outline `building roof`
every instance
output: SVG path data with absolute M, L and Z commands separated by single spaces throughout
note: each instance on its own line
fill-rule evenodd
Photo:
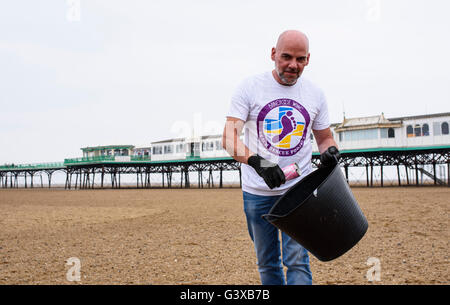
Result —
M 175 139 L 170 139 L 159 141 L 151 142 L 152 146 L 154 144 L 159 144 L 175 142 L 198 142 L 198 139 L 200 138 L 194 139 L 196 138 L 177 138 Z M 200 137 L 201 140 L 208 139 L 213 139 L 222 138 L 222 134 L 218 134 L 220 135 L 205 135 Z
M 185 138 L 174 138 L 176 139 L 171 139 L 163 140 L 159 141 L 151 142 L 151 145 L 155 144 L 159 144 L 175 142 L 184 142 L 185 140 Z
M 338 132 L 346 130 L 354 130 L 367 129 L 382 128 L 397 127 L 401 127 L 402 123 L 399 121 L 389 120 L 385 118 L 383 112 L 381 115 L 364 117 L 352 118 L 344 118 L 344 121 L 336 126 L 335 131 Z
M 221 134 L 219 135 L 206 135 L 201 137 L 201 139 L 215 139 L 219 138 L 221 139 L 223 135 Z
M 450 112 L 444 112 L 442 113 L 429 114 L 423 115 L 409 116 L 393 118 L 389 119 L 390 120 L 402 120 L 400 121 L 406 120 L 419 119 L 423 119 L 439 117 L 450 116 Z
M 135 147 L 132 145 L 110 145 L 106 146 L 101 146 L 89 147 L 81 148 L 82 151 L 92 151 L 108 149 L 132 149 Z

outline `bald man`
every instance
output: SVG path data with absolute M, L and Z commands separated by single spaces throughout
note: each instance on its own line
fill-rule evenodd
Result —
M 305 284 L 312 284 L 312 277 L 307 250 L 281 231 L 281 246 L 277 228 L 265 220 L 261 216 L 268 213 L 276 201 L 293 185 L 312 171 L 311 159 L 312 155 L 311 133 L 314 134 L 321 156 L 321 161 L 324 166 L 333 166 L 338 161 L 339 151 L 330 131 L 327 104 L 322 90 L 303 77 L 302 74 L 310 59 L 308 37 L 303 33 L 292 29 L 283 33 L 279 36 L 276 46 L 271 49 L 271 58 L 275 64 L 274 70 L 247 78 L 238 86 L 232 97 L 223 135 L 223 146 L 235 160 L 241 162 L 243 199 L 248 231 L 254 245 L 262 285 Z M 301 176 L 287 182 L 282 168 L 296 162 L 301 171 Z M 287 267 L 286 276 L 283 271 L 282 263 Z M 243 130 L 245 132 L 243 142 L 240 137 Z

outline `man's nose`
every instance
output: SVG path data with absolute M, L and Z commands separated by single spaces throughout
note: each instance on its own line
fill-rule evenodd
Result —
M 296 60 L 291 60 L 289 63 L 288 68 L 292 69 L 293 70 L 298 70 L 298 64 Z

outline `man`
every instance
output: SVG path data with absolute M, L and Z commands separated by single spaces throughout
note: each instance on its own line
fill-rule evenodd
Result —
M 312 278 L 307 251 L 282 231 L 282 262 L 287 267 L 286 280 L 282 269 L 279 233 L 278 229 L 262 218 L 262 214 L 267 214 L 278 198 L 303 177 L 312 171 L 311 160 L 312 155 L 311 132 L 313 133 L 321 153 L 321 161 L 324 166 L 334 165 L 338 161 L 339 153 L 329 127 L 327 104 L 322 91 L 301 76 L 310 59 L 308 38 L 302 32 L 291 30 L 282 33 L 271 53 L 271 58 L 275 64 L 275 70 L 245 79 L 233 95 L 223 136 L 223 146 L 234 159 L 242 163 L 242 184 L 244 207 L 249 233 L 255 247 L 258 269 L 262 284 L 312 284 Z M 282 168 L 296 162 L 302 171 L 300 177 L 286 182 Z M 246 124 L 244 142 L 238 137 Z

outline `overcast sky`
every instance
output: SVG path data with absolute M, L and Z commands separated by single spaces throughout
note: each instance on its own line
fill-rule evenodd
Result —
M 153 141 L 178 137 L 192 126 L 204 133 L 221 132 L 233 90 L 244 77 L 273 69 L 270 52 L 280 33 L 287 29 L 300 29 L 310 37 L 311 62 L 303 74 L 324 90 L 328 101 L 331 123 L 342 121 L 344 110 L 347 117 L 369 116 L 384 113 L 387 118 L 450 111 L 450 41 L 448 37 L 450 3 L 445 0 L 370 0 L 268 1 L 258 0 L 186 1 L 38 0 L 0 0 L 0 163 L 27 163 L 61 161 L 65 158 L 81 156 L 80 147 L 116 144 L 131 144 L 139 147 L 147 146 Z

